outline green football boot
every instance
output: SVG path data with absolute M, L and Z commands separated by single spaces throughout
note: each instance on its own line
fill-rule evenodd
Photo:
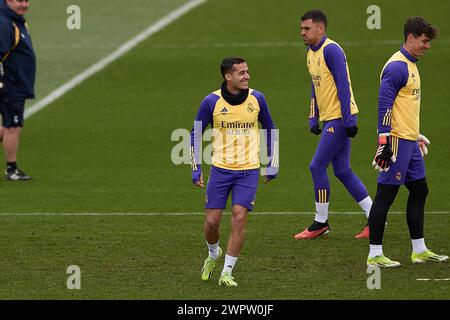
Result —
M 440 255 L 436 254 L 429 250 L 427 250 L 421 253 L 416 253 L 412 252 L 411 259 L 413 263 L 424 263 L 429 261 L 438 262 L 444 262 L 448 261 L 449 257 L 445 255 Z
M 219 285 L 229 287 L 237 287 L 238 285 L 238 284 L 234 279 L 234 278 L 230 273 L 226 272 L 222 274 L 219 280 Z
M 379 255 L 381 256 L 376 256 L 372 258 L 368 258 L 367 261 L 367 266 L 377 266 L 387 268 L 393 268 L 400 267 L 401 265 L 399 262 L 395 261 L 392 260 L 383 255 Z
M 216 265 L 216 261 L 222 256 L 222 250 L 219 246 L 219 254 L 217 258 L 218 259 L 213 259 L 209 256 L 205 259 L 203 267 L 201 273 L 201 279 L 204 281 L 208 281 L 211 277 Z

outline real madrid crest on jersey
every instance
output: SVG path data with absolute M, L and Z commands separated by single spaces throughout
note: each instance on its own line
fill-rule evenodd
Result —
M 250 113 L 252 113 L 254 110 L 254 108 L 252 104 L 250 102 L 247 107 L 247 111 Z

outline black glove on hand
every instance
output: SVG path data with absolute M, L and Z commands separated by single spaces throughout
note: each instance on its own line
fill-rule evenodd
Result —
M 346 134 L 347 136 L 352 138 L 355 137 L 358 131 L 358 127 L 356 126 L 351 127 L 345 128 L 346 132 Z
M 322 130 L 320 128 L 318 124 L 317 126 L 316 126 L 312 128 L 310 128 L 310 132 L 316 135 L 317 135 L 321 134 Z
M 380 134 L 379 137 L 379 145 L 374 159 L 372 164 L 377 171 L 383 172 L 383 171 L 387 172 L 389 170 L 391 163 L 396 163 L 396 158 L 393 154 L 391 147 L 391 139 L 390 135 L 386 135 Z

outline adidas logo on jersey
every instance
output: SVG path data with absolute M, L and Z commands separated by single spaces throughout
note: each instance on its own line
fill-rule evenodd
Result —
M 332 133 L 334 133 L 334 128 L 332 127 L 329 128 L 325 131 Z
M 227 113 L 228 111 L 225 106 L 220 112 L 223 113 Z

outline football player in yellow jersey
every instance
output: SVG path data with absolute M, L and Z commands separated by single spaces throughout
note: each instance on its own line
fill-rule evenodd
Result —
M 295 236 L 296 239 L 311 239 L 330 232 L 330 227 L 328 223 L 328 211 L 330 195 L 330 186 L 327 171 L 328 165 L 332 163 L 335 175 L 343 184 L 368 217 L 372 201 L 364 185 L 350 167 L 350 141 L 357 133 L 357 117 L 358 109 L 353 95 L 348 67 L 345 53 L 338 44 L 326 36 L 327 18 L 321 10 L 313 10 L 304 14 L 301 18 L 301 34 L 305 44 L 308 45 L 307 56 L 307 67 L 311 76 L 312 88 L 309 122 L 311 132 L 317 135 L 322 133 L 321 138 L 309 167 L 312 175 L 314 186 L 316 214 L 314 221 L 310 226 Z M 367 225 L 355 238 L 369 238 L 369 229 Z M 323 133 L 319 126 L 319 120 L 323 122 Z
M 412 252 L 411 259 L 413 263 L 421 263 L 429 261 L 443 262 L 448 260 L 448 256 L 438 255 L 427 249 L 424 239 L 424 208 L 428 190 L 425 174 L 425 166 L 423 157 L 428 152 L 426 146 L 430 141 L 419 133 L 419 122 L 421 91 L 421 84 L 420 77 L 416 63 L 430 47 L 430 42 L 437 36 L 437 29 L 421 17 L 409 17 L 404 26 L 404 35 L 405 43 L 386 63 L 380 75 L 381 79 L 378 102 L 378 137 L 379 145 L 373 163 L 375 169 L 379 170 L 377 192 L 369 216 L 370 240 L 370 248 L 367 260 L 367 265 L 376 265 L 382 267 L 399 267 L 401 263 L 391 260 L 383 255 L 382 240 L 388 211 L 396 196 L 400 186 L 404 184 L 409 192 L 406 212 L 408 225 L 412 244 Z
M 249 211 L 253 210 L 258 183 L 260 163 L 259 158 L 259 131 L 258 122 L 266 132 L 267 149 L 270 162 L 266 172 L 265 180 L 266 184 L 277 176 L 278 158 L 278 135 L 267 105 L 264 95 L 260 92 L 249 88 L 248 83 L 250 79 L 249 69 L 245 60 L 237 57 L 230 57 L 224 59 L 221 65 L 221 73 L 224 79 L 221 88 L 208 95 L 202 102 L 197 114 L 195 123 L 191 133 L 192 171 L 192 181 L 196 186 L 204 187 L 204 183 L 200 163 L 198 147 L 201 143 L 201 135 L 210 123 L 213 129 L 212 139 L 213 143 L 212 158 L 212 165 L 206 189 L 206 212 L 204 228 L 204 232 L 210 255 L 205 259 L 200 279 L 206 281 L 210 279 L 218 258 L 223 254 L 219 244 L 220 233 L 219 227 L 223 211 L 231 192 L 232 200 L 231 233 L 229 239 L 224 265 L 219 281 L 219 285 L 234 287 L 238 285 L 231 274 L 244 243 L 246 222 Z

